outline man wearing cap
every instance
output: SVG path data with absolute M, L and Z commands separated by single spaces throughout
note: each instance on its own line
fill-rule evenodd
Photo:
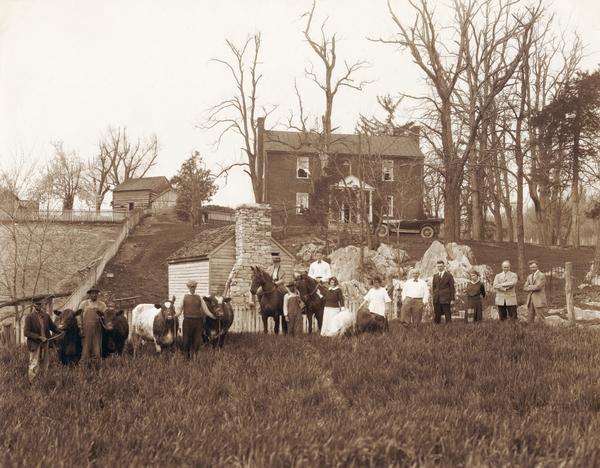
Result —
M 78 323 L 82 337 L 82 352 L 81 361 L 87 363 L 93 361 L 97 367 L 101 358 L 102 338 L 102 329 L 99 313 L 104 313 L 107 307 L 104 302 L 98 300 L 99 290 L 95 285 L 87 291 L 88 298 L 79 304 L 78 309 L 82 310 Z
M 177 316 L 183 314 L 182 333 L 182 342 L 184 353 L 187 358 L 191 358 L 198 352 L 200 345 L 203 341 L 202 337 L 206 316 L 217 319 L 210 311 L 202 297 L 196 294 L 197 281 L 190 279 L 186 284 L 190 294 L 185 294 L 181 303 L 177 308 Z
M 48 340 L 51 336 L 51 332 L 60 333 L 58 328 L 51 319 L 49 315 L 45 310 L 46 305 L 42 298 L 33 302 L 33 310 L 29 313 L 25 319 L 24 330 L 24 335 L 27 339 L 27 345 L 29 353 L 29 357 L 28 376 L 30 383 L 33 383 L 37 376 L 46 372 L 49 364 L 49 347 Z

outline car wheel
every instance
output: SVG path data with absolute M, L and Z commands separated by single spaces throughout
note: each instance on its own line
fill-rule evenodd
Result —
M 435 234 L 435 230 L 432 226 L 426 225 L 427 226 L 423 226 L 420 230 L 420 234 L 422 238 L 429 239 L 433 238 Z
M 380 237 L 387 237 L 389 234 L 389 227 L 386 225 L 380 225 L 382 226 L 378 227 L 376 232 L 379 238 Z

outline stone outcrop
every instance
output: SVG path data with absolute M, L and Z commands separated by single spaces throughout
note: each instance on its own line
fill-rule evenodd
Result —
M 380 276 L 386 281 L 401 275 L 402 271 L 395 260 L 396 254 L 392 249 L 383 249 L 375 251 L 364 248 L 363 253 L 363 277 L 367 279 L 371 279 L 376 276 Z M 359 247 L 353 246 L 347 246 L 336 250 L 329 255 L 333 275 L 337 277 L 340 282 L 355 280 L 360 279 L 360 258 L 361 252 Z
M 306 244 L 302 245 L 296 256 L 300 262 L 304 264 L 308 264 L 315 259 L 315 253 L 319 251 L 323 251 L 324 247 L 324 244 L 312 243 L 313 242 Z
M 448 271 L 454 276 L 455 280 L 458 284 L 465 283 L 469 278 L 469 272 L 473 269 L 479 273 L 481 278 L 489 281 L 493 281 L 493 271 L 488 265 L 477 265 L 472 249 L 468 246 L 454 243 L 449 243 L 445 246 L 440 242 L 435 239 L 416 266 L 420 270 L 422 278 L 431 278 L 437 270 L 436 266 L 436 262 L 440 260 L 444 261 L 447 265 Z

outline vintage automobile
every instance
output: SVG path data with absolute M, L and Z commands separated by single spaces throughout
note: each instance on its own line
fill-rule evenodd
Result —
M 386 237 L 393 233 L 404 234 L 402 233 L 418 234 L 423 238 L 430 239 L 438 235 L 440 230 L 440 226 L 444 219 L 437 218 L 421 219 L 417 220 L 411 219 L 395 219 L 385 218 L 377 229 L 376 234 L 380 237 Z

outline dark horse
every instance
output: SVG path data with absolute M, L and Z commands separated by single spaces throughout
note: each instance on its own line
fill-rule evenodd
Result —
M 304 302 L 305 306 L 304 312 L 308 320 L 308 333 L 311 334 L 313 323 L 312 319 L 314 315 L 317 320 L 318 329 L 321 330 L 324 310 L 324 299 L 316 292 L 323 289 L 321 284 L 316 280 L 303 273 L 297 278 L 295 282 L 299 292 L 301 300 Z
M 260 302 L 260 312 L 263 323 L 264 333 L 268 333 L 268 318 L 272 317 L 275 323 L 274 332 L 278 335 L 281 321 L 282 325 L 283 331 L 287 335 L 287 322 L 283 315 L 283 301 L 285 293 L 282 289 L 275 284 L 270 275 L 259 267 L 251 267 L 253 273 L 253 277 L 250 291 L 253 295 L 257 294 L 258 288 L 262 287 L 262 292 L 259 298 Z

